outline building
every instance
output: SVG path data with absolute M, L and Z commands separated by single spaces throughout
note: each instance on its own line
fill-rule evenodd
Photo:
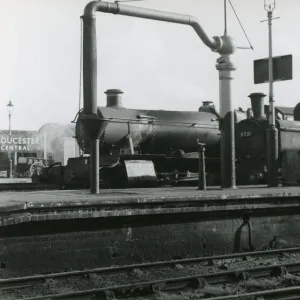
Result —
M 0 131 L 0 177 L 7 177 L 10 163 L 9 160 L 12 160 L 13 177 L 30 177 L 36 168 L 40 169 L 51 163 L 59 162 L 63 165 L 66 165 L 69 157 L 78 157 L 80 153 L 75 136 L 75 124 L 64 124 L 46 123 L 37 131 L 24 131 L 12 130 L 10 135 L 8 130 Z

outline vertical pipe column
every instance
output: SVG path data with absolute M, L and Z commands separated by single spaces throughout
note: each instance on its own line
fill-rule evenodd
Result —
M 14 155 L 14 162 L 13 167 L 14 173 L 14 177 L 17 177 L 17 153 L 15 150 Z
M 99 151 L 99 136 L 95 127 L 97 123 L 95 125 L 95 118 L 97 118 L 97 53 L 96 30 L 96 21 L 94 16 L 82 16 L 83 22 L 83 83 L 84 105 L 83 112 L 85 116 L 84 126 L 87 136 L 90 140 L 90 191 L 95 194 L 99 193 L 99 162 L 100 158 Z
M 198 143 L 199 161 L 199 167 L 198 165 L 199 171 L 198 169 L 199 174 L 198 189 L 201 190 L 206 190 L 206 178 L 205 161 L 205 144 L 201 143 Z
M 11 152 L 9 149 L 8 154 L 9 164 L 8 177 L 10 178 L 14 177 L 12 175 L 13 173 L 12 171 L 13 169 L 11 156 Z M 11 113 L 9 113 L 9 135 L 11 138 Z
M 99 192 L 99 139 L 95 139 L 97 140 L 91 140 L 90 143 L 90 180 L 91 178 L 90 185 L 90 189 L 92 194 L 98 194 Z M 93 156 L 93 160 L 92 162 L 92 158 Z M 93 178 L 93 182 L 92 180 Z
M 217 61 L 216 67 L 219 72 L 220 113 L 221 119 L 220 125 L 221 133 L 221 188 L 236 188 L 235 163 L 235 147 L 234 124 L 234 112 L 232 108 L 231 97 L 231 80 L 233 79 L 231 76 L 231 71 L 233 71 L 237 68 L 233 65 L 230 60 L 230 55 L 224 53 Z
M 130 155 L 134 155 L 134 148 L 133 144 L 132 135 L 130 134 L 129 133 L 126 137 L 128 149 L 129 149 Z
M 279 157 L 278 148 L 278 131 L 275 125 L 275 111 L 273 93 L 273 68 L 272 45 L 272 9 L 268 13 L 269 42 L 269 125 L 266 132 L 267 140 L 267 164 L 268 174 L 267 179 L 269 187 L 273 187 L 278 186 L 278 155 Z
M 83 22 L 83 85 L 84 105 L 83 110 L 84 114 L 97 114 L 97 54 L 96 31 L 96 21 L 95 17 L 91 16 L 86 16 L 82 16 Z
M 8 178 L 12 178 L 12 165 L 11 152 L 8 153 L 9 157 L 9 165 L 8 174 Z

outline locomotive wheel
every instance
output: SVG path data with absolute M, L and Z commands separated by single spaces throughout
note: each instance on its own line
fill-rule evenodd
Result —
M 30 166 L 29 173 L 30 177 L 34 176 L 32 175 L 34 174 L 41 175 L 43 167 L 44 168 L 46 167 L 40 162 L 35 162 Z

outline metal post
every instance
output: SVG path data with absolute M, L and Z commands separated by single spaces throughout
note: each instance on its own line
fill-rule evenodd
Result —
M 90 187 L 91 193 L 99 193 L 99 162 L 100 158 L 99 151 L 99 139 L 100 137 L 97 132 L 97 62 L 96 27 L 96 21 L 94 16 L 82 16 L 83 22 L 83 81 L 84 107 L 83 112 L 85 115 L 85 123 L 87 135 L 90 139 Z
M 9 134 L 11 137 L 11 115 L 9 112 Z
M 9 152 L 9 164 L 8 177 L 11 178 L 12 178 L 12 165 L 11 152 Z
M 90 143 L 90 158 L 94 158 L 93 163 L 91 159 L 90 162 L 90 179 L 91 179 L 90 183 L 90 187 L 91 193 L 96 194 L 100 193 L 99 192 L 99 185 L 100 181 L 99 174 L 99 139 L 95 139 L 97 140 L 91 140 Z
M 126 137 L 127 142 L 127 146 L 129 150 L 130 154 L 130 155 L 134 155 L 134 148 L 133 144 L 132 135 L 130 134 L 129 133 Z
M 14 155 L 14 161 L 13 165 L 14 177 L 17 177 L 17 161 L 18 163 L 17 158 L 17 153 L 15 150 Z
M 9 150 L 8 154 L 9 158 L 9 166 L 8 177 L 10 178 L 14 177 L 12 176 L 13 174 L 12 170 L 13 170 L 11 155 L 11 151 Z M 11 138 L 11 113 L 9 113 L 9 135 Z
M 199 161 L 199 168 L 198 172 L 199 174 L 198 189 L 201 190 L 206 190 L 206 178 L 205 161 L 205 144 L 201 143 L 198 143 Z
M 219 72 L 220 113 L 221 119 L 220 123 L 221 135 L 221 188 L 236 188 L 235 160 L 235 147 L 234 124 L 234 112 L 232 108 L 231 95 L 231 80 L 233 79 L 231 76 L 231 71 L 237 70 L 233 64 L 230 60 L 230 55 L 226 54 L 220 57 L 217 61 L 216 67 Z
M 273 10 L 275 7 L 275 1 L 273 5 L 265 6 L 267 11 L 268 18 L 269 40 L 269 125 L 266 132 L 267 140 L 267 163 L 268 177 L 267 175 L 268 182 L 268 186 L 271 187 L 278 186 L 278 131 L 276 127 L 275 120 L 275 112 L 273 92 L 273 68 L 272 45 L 272 22 Z

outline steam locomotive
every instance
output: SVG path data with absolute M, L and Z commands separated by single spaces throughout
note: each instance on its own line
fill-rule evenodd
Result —
M 267 146 L 266 131 L 269 123 L 267 111 L 269 106 L 263 104 L 265 95 L 261 93 L 254 93 L 250 95 L 253 117 L 241 121 L 235 126 L 236 156 L 237 161 L 236 166 L 237 176 L 239 184 L 264 184 L 267 180 Z M 284 185 L 299 185 L 299 175 L 291 174 L 298 170 L 300 166 L 298 162 L 299 158 L 300 144 L 300 102 L 295 108 L 279 107 L 275 108 L 276 127 L 278 131 L 278 150 L 279 154 L 278 169 L 278 180 Z M 290 177 L 294 176 L 293 181 Z
M 124 108 L 122 104 L 122 90 L 107 90 L 107 107 L 98 107 L 98 118 L 108 121 L 102 123 L 103 133 L 100 138 L 100 171 L 101 185 L 109 187 L 120 187 L 139 186 L 141 182 L 147 186 L 154 184 L 196 184 L 198 176 L 198 162 L 197 141 L 206 145 L 206 161 L 207 181 L 208 185 L 218 185 L 220 169 L 220 141 L 219 116 L 212 102 L 204 102 L 198 112 L 190 111 L 141 110 Z M 235 123 L 236 165 L 237 184 L 253 185 L 266 183 L 267 175 L 266 159 L 267 155 L 266 130 L 268 126 L 268 106 L 264 104 L 264 93 L 254 93 L 249 96 L 251 100 L 251 108 L 245 112 L 240 109 L 235 111 Z M 295 108 L 279 107 L 275 108 L 279 155 L 278 176 L 284 185 L 299 185 L 300 179 L 300 156 L 300 102 Z M 58 163 L 44 169 L 38 180 L 42 182 L 53 182 L 68 186 L 89 187 L 89 142 L 86 138 L 81 119 L 83 112 L 79 111 L 77 117 L 75 132 L 77 142 L 81 149 L 83 154 L 77 157 L 69 158 L 66 165 Z
M 219 180 L 220 160 L 220 141 L 219 116 L 212 102 L 205 101 L 198 111 L 176 111 L 128 109 L 123 107 L 122 100 L 123 91 L 114 89 L 105 91 L 107 98 L 107 107 L 98 107 L 98 118 L 109 121 L 100 125 L 105 127 L 100 138 L 100 176 L 102 185 L 112 187 L 123 187 L 140 185 L 141 183 L 149 185 L 158 183 L 167 184 L 185 184 L 197 181 L 198 163 L 197 141 L 206 145 L 206 165 L 208 184 L 218 184 Z M 75 133 L 78 144 L 83 152 L 82 156 L 69 159 L 67 165 L 46 168 L 38 180 L 41 182 L 58 181 L 69 186 L 81 184 L 87 187 L 89 183 L 89 142 L 86 138 L 81 120 L 83 112 L 79 111 L 77 115 Z M 241 110 L 235 110 L 235 123 L 246 118 L 246 114 Z

